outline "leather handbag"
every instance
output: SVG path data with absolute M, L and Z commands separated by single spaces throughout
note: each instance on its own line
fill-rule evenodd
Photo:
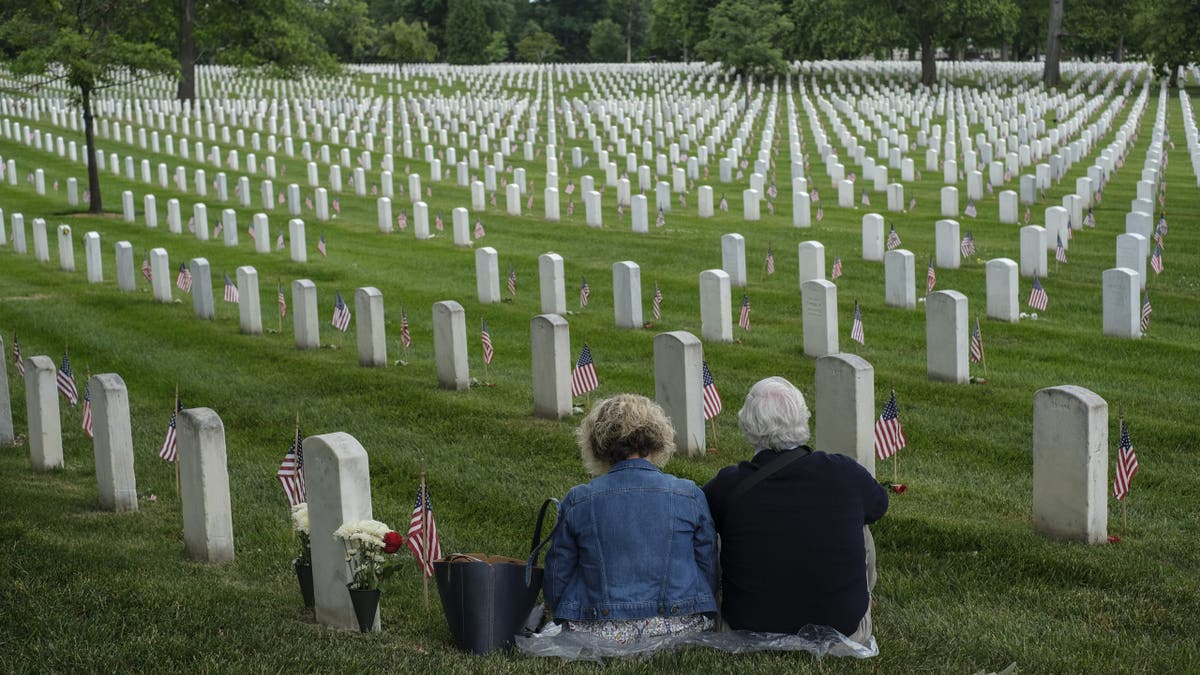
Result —
M 545 569 L 537 565 L 537 558 L 549 535 L 543 540 L 541 535 L 546 514 L 551 503 L 557 506 L 557 500 L 548 499 L 542 504 L 535 526 L 529 560 L 482 554 L 454 554 L 434 562 L 434 573 L 445 616 L 455 643 L 462 650 L 476 654 L 483 654 L 512 647 L 516 635 L 531 621 L 535 622 L 541 618 L 541 607 L 536 607 Z

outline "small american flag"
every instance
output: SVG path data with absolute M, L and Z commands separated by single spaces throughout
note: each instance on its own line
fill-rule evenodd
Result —
M 75 406 L 78 402 L 78 394 L 74 380 L 67 352 L 65 350 L 61 366 L 57 373 L 57 390 L 66 397 L 71 406 Z
M 175 408 L 172 413 L 164 441 L 159 454 L 162 459 L 170 462 L 174 462 L 178 460 L 177 435 L 177 413 L 183 409 L 181 402 L 176 398 Z
M 933 264 L 933 260 L 931 256 L 927 269 L 927 278 L 926 280 L 927 284 L 926 293 L 927 295 L 932 292 L 936 285 L 936 272 Z
M 85 383 L 85 389 L 83 401 L 82 422 L 82 428 L 89 438 L 94 438 L 92 412 L 90 397 L 90 377 Z
M 225 285 L 224 292 L 224 301 L 231 303 L 239 303 L 239 294 L 237 286 L 233 283 L 227 273 L 224 276 Z
M 913 209 L 914 211 L 917 205 L 917 201 L 915 197 L 910 198 L 909 209 L 910 213 Z
M 153 279 L 152 269 L 147 254 L 144 258 L 141 268 L 142 274 L 146 281 L 152 283 Z
M 1090 206 L 1083 220 L 1083 225 L 1095 228 L 1096 224 L 1093 212 Z
M 967 205 L 964 210 L 964 214 L 969 217 L 973 218 L 977 217 L 977 210 L 973 199 L 969 199 Z
M 580 290 L 579 303 L 580 307 L 587 307 L 588 305 L 590 294 L 590 288 L 586 280 L 583 276 Z
M 970 344 L 969 354 L 971 362 L 981 363 L 984 357 L 983 347 L 979 320 L 977 317 L 971 337 Z
M 407 213 L 405 210 L 401 210 L 400 214 L 397 217 L 397 227 L 402 230 L 407 229 Z
M 306 501 L 306 489 L 303 474 L 303 454 L 302 443 L 303 435 L 299 426 L 297 426 L 292 442 L 283 459 L 276 475 L 283 488 L 290 507 Z
M 1030 224 L 1032 218 L 1031 207 L 1027 206 L 1024 216 L 1024 220 L 1026 225 Z
M 851 333 L 851 339 L 865 346 L 865 339 L 860 307 L 856 300 L 855 305 Z
M 1141 308 L 1141 314 L 1140 323 L 1141 329 L 1144 333 L 1148 328 L 1152 311 L 1152 307 L 1147 294 L 1144 294 L 1144 299 Z
M 569 181 L 565 189 L 565 193 L 568 195 L 572 195 L 575 190 L 575 186 L 573 181 Z
M 841 259 L 840 261 L 840 256 L 835 254 L 835 258 L 833 263 L 831 275 L 831 280 L 835 280 L 843 275 L 843 267 Z
M 510 269 L 507 281 L 507 288 L 510 295 L 515 297 L 516 291 L 516 284 L 517 280 L 514 266 L 510 263 Z
M 497 202 L 497 200 L 495 192 L 491 192 L 493 193 L 490 193 L 489 200 L 490 206 L 495 207 Z
M 748 299 L 748 295 L 744 293 L 739 316 L 738 325 L 746 331 L 750 332 L 750 303 Z
M 710 420 L 722 411 L 723 404 L 706 360 L 702 362 L 703 386 L 703 410 L 705 420 Z
M 433 575 L 433 561 L 441 559 L 442 553 L 427 488 L 423 479 L 418 491 L 407 534 L 407 543 L 424 575 L 428 577 Z
M 25 374 L 25 369 L 21 352 L 19 341 L 16 333 L 14 331 L 13 340 L 12 356 L 13 362 L 19 374 L 23 377 Z
M 1168 231 L 1168 227 L 1167 220 L 1165 214 L 1161 214 L 1158 222 L 1156 226 L 1156 231 L 1165 236 Z
M 887 250 L 893 250 L 901 246 L 901 240 L 893 224 L 890 224 L 890 230 L 886 242 L 886 246 Z
M 1095 194 L 1094 200 L 1097 205 L 1100 205 L 1102 201 L 1102 192 L 1098 190 Z
M 340 202 L 339 198 L 335 197 L 332 202 L 332 207 L 335 212 L 340 214 L 341 209 Z
M 178 288 L 186 293 L 189 293 L 192 285 L 192 276 L 189 270 L 185 264 L 181 263 L 177 277 L 176 284 Z
M 251 241 L 256 241 L 256 237 L 254 225 L 250 224 L 248 227 L 248 235 Z
M 1044 311 L 1047 306 L 1048 298 L 1046 293 L 1040 282 L 1039 278 L 1035 274 L 1030 295 L 1027 304 L 1032 308 Z
M 284 250 L 286 244 L 284 235 L 281 231 L 277 237 L 275 249 L 278 251 Z
M 862 191 L 861 200 L 861 205 L 870 206 L 871 202 L 869 195 L 865 187 Z
M 655 320 L 661 320 L 661 311 L 663 296 L 657 281 L 655 281 L 654 293 L 652 299 L 652 312 Z
M 1063 245 L 1061 235 L 1056 235 L 1056 244 L 1055 257 L 1056 261 L 1063 263 L 1067 262 L 1066 250 Z
M 823 208 L 822 206 L 818 206 L 816 214 L 816 220 L 819 222 L 823 221 L 824 215 Z
M 893 388 L 889 401 L 885 406 L 875 426 L 874 437 L 874 444 L 877 458 L 883 460 L 892 456 L 899 450 L 906 447 L 907 441 L 898 416 L 898 408 L 895 393 Z
M 327 247 L 326 240 L 324 234 L 322 234 L 319 239 L 317 246 L 318 251 L 323 257 L 327 257 Z
M 211 236 L 215 239 L 220 237 L 223 232 L 224 227 L 222 222 L 218 222 L 215 227 Z
M 339 291 L 335 295 L 335 303 L 331 319 L 331 325 L 343 333 L 347 331 L 351 318 L 351 312 L 348 307 Z
M 665 217 L 663 209 L 659 207 L 658 214 L 656 220 L 656 227 L 661 227 L 665 225 Z
M 729 209 L 729 205 L 727 199 L 723 193 L 719 202 L 719 210 L 726 213 Z
M 481 220 L 477 220 L 474 230 L 474 235 L 475 239 L 479 239 L 485 237 L 485 231 L 484 226 Z
M 491 363 L 494 355 L 494 350 L 492 341 L 486 323 L 486 319 L 482 319 L 481 340 L 484 361 L 486 365 Z
M 189 232 L 195 233 L 196 229 L 196 225 L 194 216 L 191 216 L 187 224 Z
M 439 211 L 435 217 L 435 226 L 436 230 L 440 231 L 444 231 L 444 222 Z
M 407 348 L 411 346 L 412 341 L 409 324 L 405 310 L 402 307 L 401 334 L 401 340 L 403 347 Z
M 819 190 L 815 187 L 811 190 L 810 197 L 811 201 L 816 202 L 820 202 Z
M 960 250 L 963 257 L 969 257 L 975 254 L 976 250 L 975 241 L 971 232 L 968 230 L 963 238 L 960 246 Z
M 1119 423 L 1121 431 L 1119 445 L 1117 467 L 1114 482 L 1114 497 L 1119 500 L 1124 500 L 1130 489 L 1131 481 L 1138 471 L 1138 463 L 1127 426 L 1122 418 Z
M 765 260 L 766 272 L 769 276 L 775 274 L 775 260 L 772 247 L 769 245 Z
M 1150 261 L 1151 267 L 1156 275 L 1162 273 L 1164 267 L 1163 266 L 1162 247 L 1157 244 Z
M 312 210 L 313 208 L 313 202 L 311 197 L 306 196 L 305 201 L 305 206 L 307 209 Z
M 599 386 L 595 370 L 593 358 L 589 346 L 585 344 L 577 361 L 575 368 L 572 373 L 572 386 L 571 393 L 572 397 L 577 397 L 594 390 Z
M 287 304 L 282 284 L 280 283 L 278 286 L 277 302 L 280 319 L 286 317 L 287 309 Z

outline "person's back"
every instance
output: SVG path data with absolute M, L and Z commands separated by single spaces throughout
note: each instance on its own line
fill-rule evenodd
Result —
M 887 509 L 887 494 L 853 458 L 800 449 L 778 452 L 763 450 L 753 460 L 725 468 L 704 487 L 717 531 L 721 536 L 722 615 L 732 628 L 792 634 L 807 624 L 830 625 L 846 635 L 853 634 L 869 606 L 863 526 L 880 518 Z M 795 452 L 803 456 L 734 499 L 729 498 L 739 483 L 770 462 Z

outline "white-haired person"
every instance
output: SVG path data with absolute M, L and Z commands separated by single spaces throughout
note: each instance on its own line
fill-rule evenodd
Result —
M 810 412 L 800 391 L 784 378 L 770 377 L 752 386 L 738 415 L 741 430 L 756 452 L 751 459 L 723 469 L 703 488 L 721 541 L 721 616 L 731 629 L 793 634 L 806 624 L 828 626 L 864 645 L 871 637 L 870 592 L 875 583 L 874 544 L 867 526 L 882 517 L 888 508 L 888 494 L 874 478 L 850 456 L 813 451 L 808 445 Z
M 642 638 L 696 633 L 712 626 L 716 615 L 717 556 L 715 531 L 704 493 L 691 481 L 670 476 L 661 470 L 675 450 L 673 427 L 660 406 L 644 396 L 623 394 L 598 402 L 577 430 L 583 463 L 596 478 L 570 490 L 560 504 L 557 526 L 545 559 L 544 593 L 547 606 L 568 631 L 584 631 L 622 644 Z

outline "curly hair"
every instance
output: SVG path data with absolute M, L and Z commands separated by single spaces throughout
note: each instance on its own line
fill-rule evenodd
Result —
M 643 457 L 660 467 L 665 465 L 675 451 L 673 426 L 663 410 L 656 402 L 637 394 L 622 394 L 598 402 L 580 424 L 577 435 L 583 463 L 590 473 L 597 476 L 605 473 L 616 463 L 632 457 Z

